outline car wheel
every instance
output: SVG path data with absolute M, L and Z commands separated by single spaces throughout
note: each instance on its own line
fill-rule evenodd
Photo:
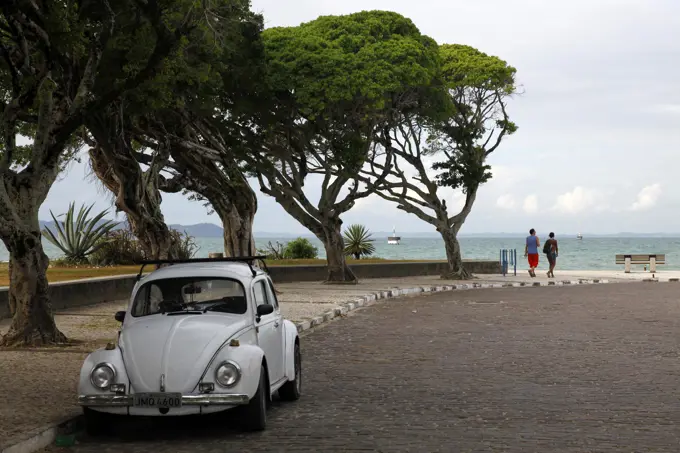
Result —
M 299 399 L 301 395 L 302 372 L 301 371 L 301 356 L 299 344 L 296 342 L 294 349 L 294 360 L 295 378 L 285 383 L 279 390 L 279 395 L 282 400 L 289 401 L 294 401 Z
M 109 414 L 96 411 L 86 407 L 84 409 L 83 407 L 85 430 L 87 434 L 94 437 L 104 435 L 109 433 L 110 426 L 109 421 Z
M 245 406 L 245 412 L 243 420 L 245 429 L 249 431 L 261 431 L 265 429 L 266 425 L 267 397 L 267 389 L 266 368 L 262 365 L 260 373 L 260 378 L 258 387 L 254 397 L 249 402 L 247 406 Z

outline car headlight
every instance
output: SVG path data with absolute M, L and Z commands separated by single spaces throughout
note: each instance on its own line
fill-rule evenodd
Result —
M 101 389 L 106 389 L 110 387 L 114 383 L 116 375 L 113 365 L 106 363 L 100 363 L 95 366 L 92 371 L 90 377 L 91 382 L 94 387 Z
M 226 361 L 218 366 L 215 372 L 215 379 L 221 386 L 226 387 L 233 387 L 239 380 L 241 376 L 241 371 L 239 366 L 234 362 L 230 361 Z

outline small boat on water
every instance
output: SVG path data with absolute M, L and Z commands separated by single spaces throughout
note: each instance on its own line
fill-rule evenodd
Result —
M 583 239 L 583 235 L 579 232 L 576 237 L 577 237 L 578 240 L 582 240 Z
M 388 244 L 393 245 L 399 245 L 400 243 L 400 239 L 402 239 L 398 236 L 396 236 L 396 227 L 394 227 L 393 230 L 393 235 L 388 237 Z

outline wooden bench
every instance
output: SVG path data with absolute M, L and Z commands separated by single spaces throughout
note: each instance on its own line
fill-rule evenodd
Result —
M 617 265 L 624 264 L 626 273 L 630 273 L 631 269 L 631 265 L 635 264 L 639 265 L 641 264 L 650 266 L 650 272 L 656 272 L 656 264 L 663 265 L 665 264 L 665 254 L 660 254 L 617 254 L 615 260 Z

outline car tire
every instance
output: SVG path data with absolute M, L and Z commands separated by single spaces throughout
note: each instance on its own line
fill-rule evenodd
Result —
M 96 411 L 86 407 L 84 409 L 83 407 L 85 431 L 89 436 L 95 437 L 107 434 L 110 432 L 110 426 L 109 422 L 110 418 L 108 414 Z
M 267 388 L 266 368 L 262 365 L 260 372 L 260 378 L 258 387 L 254 396 L 244 408 L 243 426 L 246 431 L 261 431 L 265 429 L 267 416 Z
M 302 374 L 301 367 L 301 356 L 299 343 L 296 343 L 294 349 L 294 360 L 295 378 L 286 382 L 279 390 L 279 396 L 281 400 L 288 401 L 294 401 L 299 399 L 301 395 Z

